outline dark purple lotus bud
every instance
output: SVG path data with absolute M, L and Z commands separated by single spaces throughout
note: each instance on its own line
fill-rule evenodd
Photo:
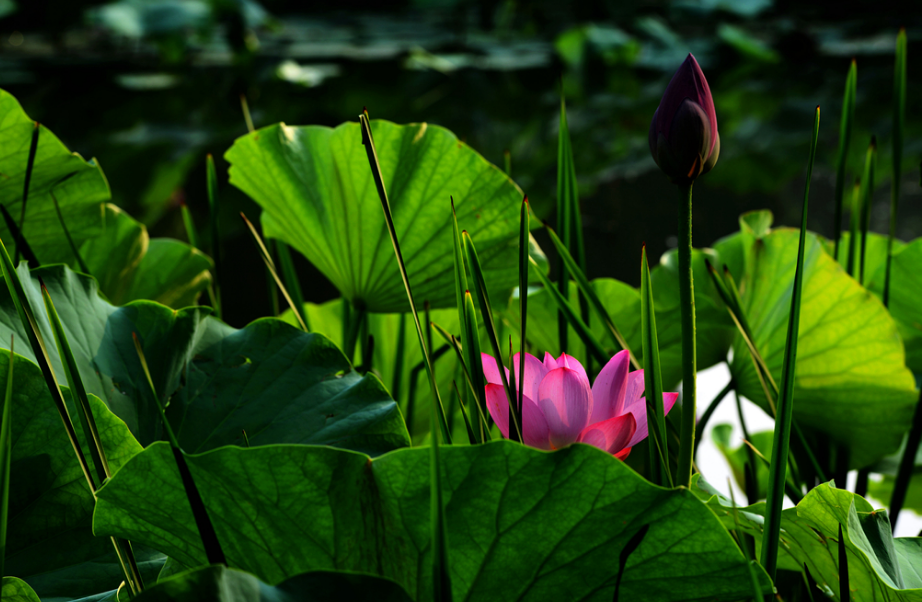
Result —
M 690 184 L 700 175 L 709 171 L 717 161 L 720 146 L 715 109 L 709 86 L 701 69 L 693 55 L 689 54 L 668 85 L 653 118 L 649 133 L 649 142 L 651 153 L 658 166 L 678 184 Z

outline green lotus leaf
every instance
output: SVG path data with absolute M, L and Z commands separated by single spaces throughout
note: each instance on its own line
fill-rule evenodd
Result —
M 899 333 L 905 345 L 906 351 L 906 363 L 913 372 L 922 374 L 922 305 L 918 302 L 922 294 L 922 276 L 918 267 L 922 264 L 922 237 L 907 244 L 902 244 L 894 253 L 891 268 L 891 288 L 888 308 L 897 325 Z M 885 259 L 879 262 L 865 285 L 878 297 L 882 297 L 886 272 Z
M 838 529 L 841 524 L 848 557 L 849 584 L 852 602 L 869 602 L 883 600 L 898 602 L 917 602 L 922 599 L 922 580 L 919 569 L 922 564 L 922 538 L 893 538 L 886 510 L 875 510 L 865 499 L 846 490 L 836 489 L 831 482 L 812 489 L 797 506 L 782 511 L 781 534 L 778 563 L 780 569 L 800 571 L 805 563 L 813 578 L 828 597 L 838 599 L 839 583 L 838 556 Z M 736 528 L 732 505 L 697 475 L 691 489 L 707 504 L 728 528 Z M 757 546 L 761 545 L 765 508 L 765 502 L 739 508 L 737 514 L 743 531 L 755 537 Z
M 22 232 L 38 259 L 44 263 L 61 262 L 71 264 L 76 260 L 64 234 L 61 219 L 78 246 L 82 241 L 98 236 L 102 229 L 102 206 L 110 197 L 109 186 L 101 169 L 95 160 L 86 161 L 79 154 L 70 152 L 53 133 L 40 125 L 40 133 L 32 173 L 24 223 Z M 24 182 L 35 122 L 26 115 L 18 101 L 6 91 L 0 90 L 0 173 L 4 174 L 0 182 L 0 201 L 17 221 L 21 218 Z M 12 250 L 13 236 L 0 219 L 0 236 Z M 60 209 L 60 218 L 55 207 L 55 198 Z
M 40 370 L 34 363 L 16 354 L 14 358 L 14 378 L 11 421 L 13 432 L 9 509 L 5 572 L 23 578 L 45 600 L 63 597 L 72 598 L 117 588 L 124 577 L 109 538 L 92 536 L 91 523 L 94 500 Z M 142 449 L 124 423 L 111 413 L 98 398 L 90 395 L 90 402 L 111 469 L 116 471 Z M 154 578 L 163 560 L 162 554 L 138 554 L 147 578 Z M 9 352 L 0 353 L 0 388 L 5 389 L 8 376 Z M 77 423 L 76 427 L 85 455 L 89 457 L 82 430 Z M 71 414 L 76 422 L 75 407 L 71 404 Z M 17 338 L 17 347 L 24 347 L 22 339 Z
M 651 525 L 645 539 L 629 557 L 620 588 L 625 599 L 688 600 L 738 600 L 752 593 L 749 566 L 755 568 L 765 588 L 770 584 L 758 565 L 749 564 L 711 512 L 686 489 L 669 490 L 653 486 L 621 462 L 595 448 L 578 444 L 551 454 L 504 440 L 477 446 L 444 446 L 441 452 L 445 506 L 454 599 L 612 600 L 619 552 L 643 524 Z M 429 449 L 401 449 L 372 460 L 361 454 L 324 447 L 278 445 L 252 448 L 225 447 L 187 458 L 231 568 L 246 570 L 271 585 L 311 570 L 369 571 L 397 582 L 416 600 L 431 600 L 429 513 Z M 94 525 L 96 534 L 117 533 L 152 546 L 190 566 L 202 565 L 206 558 L 168 445 L 156 442 L 110 480 L 99 493 Z
M 264 235 L 281 240 L 305 255 L 355 306 L 382 313 L 409 311 L 409 307 L 358 123 L 345 123 L 335 128 L 275 124 L 239 138 L 224 156 L 230 163 L 230 181 L 261 205 Z M 423 123 L 402 125 L 376 119 L 372 124 L 375 145 L 401 249 L 418 306 L 427 300 L 433 308 L 454 307 L 451 198 L 455 204 L 460 228 L 467 230 L 475 242 L 493 300 L 503 297 L 519 283 L 517 254 L 520 208 L 524 194 L 510 178 L 444 128 Z M 546 265 L 543 253 L 532 239 L 531 255 Z
M 794 415 L 801 426 L 824 433 L 835 443 L 850 447 L 851 466 L 863 467 L 896 450 L 909 425 L 917 396 L 913 375 L 906 366 L 904 349 L 895 323 L 880 301 L 845 273 L 841 266 L 827 253 L 817 235 L 807 233 L 804 264 L 805 274 L 794 388 Z M 726 257 L 743 266 L 739 281 L 744 311 L 754 334 L 754 339 L 776 382 L 780 382 L 798 244 L 798 231 L 782 227 L 762 234 L 744 228 L 740 234 L 724 239 L 715 246 L 722 259 Z M 770 411 L 747 349 L 739 335 L 734 342 L 731 372 L 741 394 Z
M 114 305 L 123 305 L 134 300 L 145 299 L 156 301 L 174 309 L 195 305 L 197 297 L 210 284 L 213 265 L 208 257 L 190 245 L 174 239 L 149 237 L 145 226 L 112 204 L 106 204 L 103 235 L 85 241 L 80 248 L 80 253 L 90 272 L 98 281 L 100 290 Z
M 39 279 L 45 284 L 59 314 L 87 391 L 99 396 L 145 446 L 163 437 L 161 420 L 134 347 L 133 334 L 141 341 L 156 391 L 167 408 L 172 425 L 180 431 L 182 445 L 200 451 L 231 443 L 242 443 L 243 428 L 254 443 L 309 442 L 345 446 L 376 454 L 408 444 L 408 437 L 398 408 L 376 377 L 355 375 L 343 354 L 321 335 L 305 333 L 276 319 L 261 319 L 238 331 L 209 316 L 209 308 L 186 308 L 178 311 L 150 301 L 136 301 L 122 307 L 113 306 L 99 296 L 95 280 L 59 264 L 29 271 L 22 264 L 18 272 L 46 342 L 54 340 L 41 298 Z M 13 334 L 22 342 L 27 339 L 7 289 L 0 287 L 0 342 Z M 59 378 L 65 374 L 56 353 L 51 353 L 52 366 Z M 23 345 L 16 348 L 31 359 L 31 350 Z
M 0 598 L 5 601 L 12 602 L 42 602 L 30 586 L 25 582 L 15 577 L 2 577 L 2 587 L 0 587 Z

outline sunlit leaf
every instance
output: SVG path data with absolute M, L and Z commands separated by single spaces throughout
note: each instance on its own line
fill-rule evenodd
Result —
M 42 263 L 62 262 L 72 264 L 76 260 L 65 235 L 51 194 L 56 198 L 68 231 L 78 246 L 85 240 L 99 235 L 102 227 L 102 206 L 110 197 L 109 187 L 100 167 L 94 160 L 86 161 L 78 154 L 70 152 L 58 138 L 42 125 L 31 178 L 25 220 L 22 233 Z M 0 174 L 0 203 L 4 204 L 18 222 L 20 218 L 25 174 L 34 125 L 34 121 L 27 116 L 16 99 L 7 92 L 0 90 Z M 0 236 L 12 248 L 13 238 L 4 224 L 0 223 Z
M 100 291 L 115 305 L 123 305 L 134 300 L 149 299 L 177 309 L 194 305 L 198 296 L 210 283 L 213 264 L 207 256 L 186 243 L 173 239 L 149 237 L 145 226 L 114 205 L 106 204 L 104 230 L 100 236 L 85 241 L 80 248 L 80 252 L 90 272 L 99 282 Z
M 858 285 L 824 249 L 817 236 L 811 233 L 807 237 L 804 290 L 794 387 L 794 416 L 800 425 L 827 434 L 833 442 L 851 447 L 851 466 L 864 466 L 896 449 L 909 424 L 917 396 L 914 378 L 905 365 L 905 355 L 896 325 L 879 300 Z M 797 250 L 798 230 L 779 228 L 766 233 L 750 229 L 716 244 L 721 258 L 730 258 L 743 273 L 739 279 L 744 310 L 754 334 L 755 342 L 777 383 L 780 378 Z M 741 394 L 769 410 L 762 387 L 742 340 L 737 337 L 731 371 Z
M 820 588 L 832 599 L 838 590 L 838 528 L 841 523 L 847 551 L 852 602 L 869 602 L 883 600 L 898 602 L 917 602 L 922 599 L 922 581 L 918 567 L 922 565 L 922 538 L 893 538 L 886 510 L 876 510 L 864 499 L 848 491 L 837 489 L 828 482 L 811 490 L 797 506 L 782 511 L 781 545 L 779 549 L 778 568 L 799 571 L 805 563 Z M 735 528 L 730 502 L 719 495 L 709 484 L 697 478 L 693 488 L 728 528 Z M 757 547 L 761 544 L 765 502 L 738 509 L 742 529 L 756 538 Z M 820 599 L 815 591 L 813 599 Z
M 405 292 L 390 245 L 381 205 L 370 171 L 358 123 L 345 123 L 334 129 L 317 126 L 293 127 L 278 123 L 239 138 L 225 156 L 231 164 L 229 180 L 263 207 L 262 224 L 266 237 L 280 239 L 307 257 L 353 304 L 374 312 L 397 312 L 408 310 Z M 517 286 L 518 216 L 523 194 L 511 179 L 444 128 L 423 123 L 402 126 L 378 119 L 370 124 L 402 251 L 417 302 L 429 301 L 433 308 L 454 307 L 452 232 L 450 197 L 454 198 L 460 227 L 475 238 L 493 298 Z M 542 252 L 533 241 L 532 256 L 547 265 Z

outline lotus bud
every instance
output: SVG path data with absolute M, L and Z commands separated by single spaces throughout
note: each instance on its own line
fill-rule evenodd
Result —
M 715 109 L 709 86 L 701 69 L 693 55 L 689 54 L 668 85 L 653 118 L 649 133 L 649 142 L 651 153 L 658 166 L 677 184 L 690 184 L 700 175 L 709 171 L 717 162 L 720 146 Z

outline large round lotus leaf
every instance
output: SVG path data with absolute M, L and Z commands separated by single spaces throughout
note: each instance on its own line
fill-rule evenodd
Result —
M 303 254 L 353 303 L 370 311 L 386 313 L 410 310 L 362 139 L 359 123 L 346 123 L 336 127 L 271 125 L 239 138 L 224 157 L 231 163 L 230 182 L 251 196 L 263 209 L 262 220 L 265 236 L 280 239 Z M 418 306 L 427 299 L 433 308 L 455 306 L 451 201 L 453 197 L 460 228 L 469 232 L 475 244 L 494 300 L 518 285 L 518 241 L 523 193 L 510 178 L 444 128 L 423 123 L 404 125 L 378 120 L 371 122 L 379 162 L 392 211 L 396 231 Z M 530 253 L 539 261 L 547 262 L 533 240 Z
M 14 359 L 11 423 L 13 435 L 9 506 L 9 525 L 5 553 L 5 573 L 23 578 L 44 598 L 88 595 L 117 588 L 123 577 L 109 538 L 94 537 L 90 527 L 94 500 L 41 372 L 36 364 L 15 354 Z M 124 423 L 111 413 L 99 399 L 90 395 L 90 403 L 110 466 L 115 471 L 142 449 Z M 146 579 L 156 575 L 163 557 L 138 551 L 138 560 Z M 0 354 L 0 390 L 6 390 L 10 357 L 9 352 L 3 350 Z M 83 449 L 88 450 L 72 404 L 71 411 Z M 23 339 L 17 337 L 17 348 L 26 346 Z M 4 582 L 4 601 L 7 595 Z
M 922 302 L 922 272 L 919 268 L 922 264 L 922 237 L 907 244 L 900 244 L 892 257 L 889 310 L 897 324 L 899 332 L 906 346 L 907 364 L 915 373 L 922 373 Z M 885 259 L 876 263 L 874 271 L 866 281 L 866 286 L 876 295 L 882 298 L 884 286 L 886 266 Z
M 825 433 L 833 442 L 850 447 L 852 467 L 863 467 L 896 450 L 909 425 L 917 397 L 913 375 L 906 366 L 904 349 L 894 321 L 878 299 L 861 286 L 826 252 L 817 236 L 811 233 L 806 238 L 803 293 L 794 387 L 794 415 L 800 425 Z M 785 228 L 759 232 L 744 229 L 740 234 L 723 240 L 716 246 L 722 258 L 731 257 L 744 266 L 740 282 L 743 309 L 754 334 L 754 339 L 776 382 L 780 383 L 798 246 L 799 231 Z M 762 387 L 741 337 L 736 338 L 731 371 L 741 393 L 770 412 Z
M 85 240 L 99 235 L 102 227 L 102 204 L 110 198 L 109 186 L 101 169 L 95 160 L 86 161 L 79 154 L 70 152 L 62 142 L 44 126 L 40 126 L 40 132 L 31 178 L 23 230 L 23 234 L 39 260 L 44 263 L 61 262 L 73 264 L 75 258 L 62 228 L 62 217 L 70 235 L 78 245 Z M 0 201 L 18 221 L 21 216 L 25 176 L 35 123 L 23 110 L 18 101 L 7 92 L 0 90 L 0 175 Z M 0 219 L 0 237 L 13 249 L 13 238 L 4 221 Z M 55 199 L 60 209 L 61 217 L 55 207 Z
M 175 239 L 163 238 L 150 238 L 145 226 L 114 205 L 105 204 L 104 229 L 100 236 L 84 241 L 80 248 L 80 253 L 90 273 L 99 283 L 100 291 L 115 305 L 122 305 L 131 301 L 144 299 L 156 301 L 174 309 L 178 309 L 194 305 L 199 295 L 211 282 L 212 261 L 205 254 L 188 244 Z
M 99 296 L 95 280 L 58 264 L 31 271 L 23 263 L 17 271 L 45 341 L 55 341 L 41 297 L 39 278 L 43 281 L 56 307 L 86 389 L 102 398 L 144 446 L 163 437 L 161 418 L 135 350 L 132 333 L 141 341 L 155 387 L 185 448 L 196 452 L 231 443 L 243 443 L 241 431 L 246 430 L 253 444 L 307 442 L 355 449 L 375 455 L 410 443 L 399 409 L 375 375 L 357 375 L 343 354 L 324 335 L 305 333 L 274 318 L 259 319 L 239 331 L 209 316 L 208 308 L 190 307 L 178 311 L 150 301 L 138 301 L 116 308 Z M 6 286 L 0 288 L 0 347 L 14 334 L 17 341 L 28 341 Z M 57 375 L 65 374 L 57 353 L 51 350 L 51 363 Z M 35 359 L 28 345 L 16 345 L 24 356 Z
M 651 485 L 622 462 L 593 447 L 578 444 L 551 454 L 503 440 L 482 445 L 441 447 L 441 468 L 454 600 L 559 600 L 612 601 L 620 552 L 645 523 L 651 527 L 629 559 L 621 583 L 621 600 L 738 600 L 752 595 L 751 566 L 767 589 L 769 581 L 757 564 L 750 565 L 713 513 L 685 488 L 671 490 Z M 248 571 L 271 585 L 310 570 L 345 570 L 369 572 L 395 580 L 417 601 L 431 600 L 429 448 L 412 448 L 396 451 L 372 460 L 363 454 L 315 446 L 277 445 L 246 449 L 229 446 L 187 458 L 230 566 Z M 205 555 L 170 448 L 162 441 L 147 448 L 108 482 L 99 494 L 93 526 L 97 534 L 119 534 L 155 547 L 189 567 L 205 563 Z

